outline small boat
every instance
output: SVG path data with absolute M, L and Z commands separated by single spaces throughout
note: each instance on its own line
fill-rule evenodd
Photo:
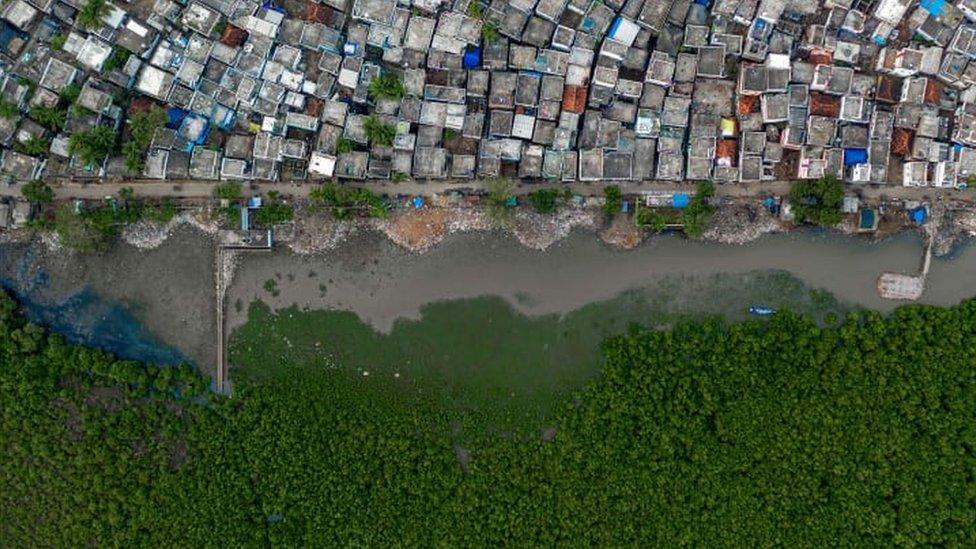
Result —
M 753 306 L 749 308 L 749 313 L 755 315 L 764 316 L 773 315 L 776 311 L 774 308 L 761 306 Z

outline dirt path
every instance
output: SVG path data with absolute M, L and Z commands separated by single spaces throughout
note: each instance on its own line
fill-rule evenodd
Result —
M 68 182 L 52 183 L 57 200 L 82 199 L 92 200 L 117 195 L 122 187 L 131 187 L 137 197 L 165 197 L 185 199 L 205 199 L 213 197 L 214 181 L 147 181 L 137 180 L 117 183 L 88 183 Z M 380 194 L 431 195 L 456 190 L 485 191 L 488 186 L 484 180 L 451 180 L 424 182 L 412 181 L 395 182 L 381 181 L 344 182 L 349 187 L 363 187 Z M 655 192 L 694 192 L 693 183 L 651 182 L 626 183 L 606 182 L 537 184 L 533 183 L 518 183 L 515 192 L 523 194 L 547 187 L 567 188 L 583 196 L 602 196 L 603 188 L 609 185 L 617 185 L 626 193 Z M 882 199 L 901 200 L 947 200 L 969 203 L 976 201 L 976 193 L 966 190 L 919 187 L 895 187 L 864 186 L 855 188 L 863 198 L 873 201 Z M 788 194 L 792 181 L 779 181 L 716 186 L 716 196 L 735 199 Z M 310 191 L 317 187 L 318 183 L 304 182 L 300 183 L 254 183 L 250 185 L 249 194 L 261 194 L 273 190 L 286 197 L 307 198 Z M 20 186 L 0 185 L 0 196 L 20 196 Z

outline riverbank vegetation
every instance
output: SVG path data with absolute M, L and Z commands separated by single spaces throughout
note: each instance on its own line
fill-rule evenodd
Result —
M 851 313 L 835 327 L 819 327 L 807 318 L 785 311 L 768 320 L 727 325 L 715 320 L 679 323 L 666 330 L 633 329 L 603 341 L 601 373 L 560 405 L 536 431 L 467 433 L 460 439 L 438 394 L 408 390 L 413 382 L 381 368 L 347 369 L 340 359 L 291 363 L 278 357 L 264 357 L 263 370 L 239 370 L 231 399 L 201 392 L 202 381 L 185 368 L 160 370 L 69 345 L 18 318 L 6 296 L 0 296 L 0 534 L 10 545 L 255 546 L 582 544 L 608 546 L 633 545 L 926 545 L 969 546 L 976 543 L 976 456 L 976 371 L 972 366 L 976 337 L 976 300 L 951 308 L 904 306 L 886 318 L 876 313 Z M 471 333 L 472 341 L 492 335 Z
M 842 216 L 841 210 L 844 193 L 843 184 L 833 176 L 829 175 L 817 180 L 802 180 L 794 182 L 790 189 L 790 202 L 796 223 L 806 223 L 830 227 L 840 223 Z

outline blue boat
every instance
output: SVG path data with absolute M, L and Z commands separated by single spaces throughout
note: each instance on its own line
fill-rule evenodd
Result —
M 750 314 L 762 316 L 766 316 L 774 314 L 776 311 L 774 308 L 761 306 L 753 306 L 749 308 Z

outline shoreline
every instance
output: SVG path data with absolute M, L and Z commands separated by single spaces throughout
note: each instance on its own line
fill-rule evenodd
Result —
M 629 290 L 653 285 L 663 279 L 776 270 L 787 271 L 811 288 L 824 288 L 843 300 L 885 312 L 905 302 L 881 302 L 873 285 L 882 270 L 909 271 L 916 269 L 921 248 L 920 231 L 901 231 L 875 238 L 853 238 L 840 230 L 820 231 L 803 230 L 752 232 L 746 242 L 733 244 L 707 239 L 693 240 L 674 235 L 653 235 L 625 248 L 607 242 L 605 227 L 575 209 L 549 217 L 560 231 L 505 231 L 487 226 L 469 211 L 460 220 L 445 216 L 419 220 L 439 228 L 421 251 L 412 251 L 390 235 L 402 218 L 336 222 L 326 215 L 300 217 L 293 234 L 270 254 L 237 254 L 227 263 L 226 334 L 230 334 L 246 320 L 247 304 L 258 298 L 277 310 L 295 305 L 304 310 L 329 308 L 353 311 L 379 331 L 388 331 L 397 318 L 416 318 L 425 303 L 497 295 L 509 302 L 518 311 L 530 315 L 567 312 L 594 302 L 611 299 Z M 183 215 L 164 225 L 143 224 L 131 227 L 102 255 L 65 251 L 49 238 L 35 236 L 25 243 L 0 245 L 0 251 L 21 250 L 0 255 L 0 266 L 10 270 L 28 248 L 38 255 L 33 268 L 51 273 L 50 293 L 64 295 L 89 287 L 105 299 L 124 305 L 159 340 L 191 357 L 207 374 L 213 371 L 215 315 L 213 265 L 217 231 L 202 211 Z M 922 303 L 953 304 L 976 293 L 962 282 L 976 279 L 976 258 L 967 244 L 968 234 L 954 234 L 947 258 L 937 261 Z M 539 215 L 526 211 L 516 221 L 530 226 Z M 273 278 L 279 295 L 273 296 L 263 286 Z

